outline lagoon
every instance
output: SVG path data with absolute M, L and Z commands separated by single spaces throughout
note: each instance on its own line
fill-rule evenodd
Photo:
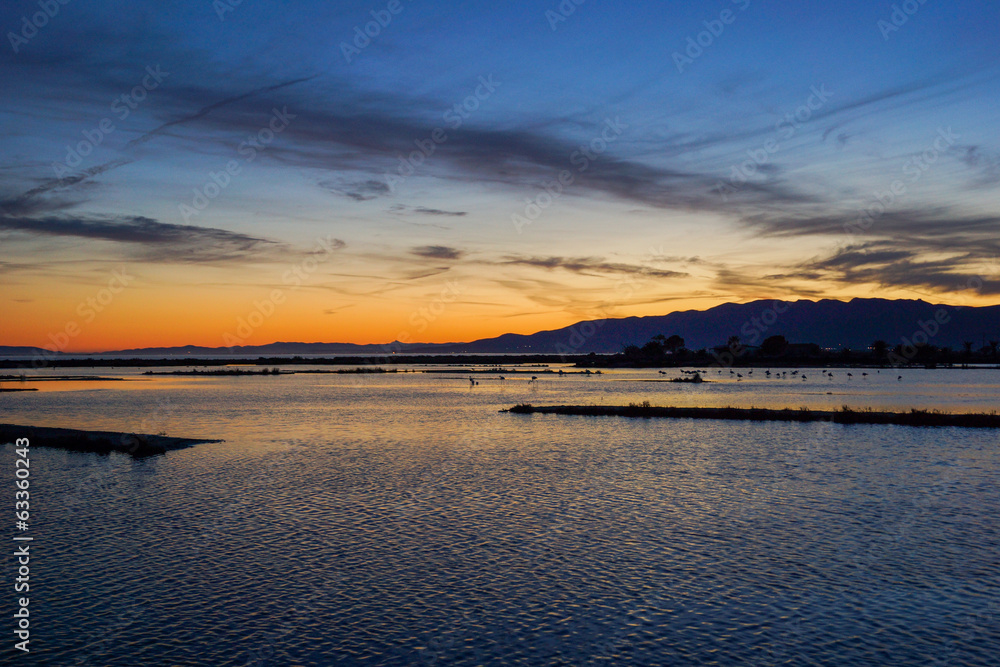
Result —
M 1000 462 L 998 434 L 988 430 L 861 425 L 612 419 L 499 413 L 514 403 L 619 405 L 648 400 L 658 405 L 760 407 L 995 410 L 1000 379 L 997 370 L 868 370 L 868 378 L 805 368 L 806 380 L 708 374 L 703 385 L 647 382 L 666 377 L 655 370 L 606 371 L 602 376 L 477 376 L 434 374 L 142 377 L 142 369 L 99 370 L 124 382 L 56 381 L 36 384 L 41 391 L 0 394 L 1 422 L 225 439 L 146 459 L 33 449 L 32 533 L 40 555 L 32 564 L 35 664 L 147 665 L 510 664 L 774 664 L 991 664 L 1000 646 Z M 13 447 L 0 447 L 0 467 L 13 470 Z

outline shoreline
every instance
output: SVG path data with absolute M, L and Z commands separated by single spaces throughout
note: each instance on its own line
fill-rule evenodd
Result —
M 0 376 L 0 382 L 29 382 L 52 381 L 125 381 L 125 378 L 117 377 L 91 376 L 81 376 L 65 375 L 49 376 L 29 375 L 24 374 L 20 375 L 4 375 Z
M 801 409 L 727 408 L 685 408 L 652 406 L 647 402 L 643 404 L 631 404 L 627 406 L 535 406 L 524 404 L 500 411 L 515 414 L 550 414 L 574 416 L 613 416 L 633 418 L 657 418 L 797 422 L 829 422 L 843 424 L 895 425 L 921 427 L 1000 428 L 1000 413 L 984 413 L 955 414 L 926 410 L 912 410 L 908 412 L 878 412 L 871 410 L 853 410 L 849 408 L 831 411 Z
M 21 438 L 29 438 L 30 446 L 58 448 L 73 451 L 106 454 L 113 452 L 129 454 L 137 458 L 152 456 L 190 447 L 196 444 L 224 442 L 219 439 L 181 438 L 159 435 L 127 433 L 108 431 L 97 431 L 62 428 L 0 424 L 0 444 L 10 444 Z

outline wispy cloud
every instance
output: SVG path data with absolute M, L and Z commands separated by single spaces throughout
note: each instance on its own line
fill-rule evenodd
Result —
M 976 64 L 930 74 L 906 67 L 910 75 L 874 76 L 841 90 L 731 196 L 722 198 L 715 187 L 775 133 L 775 121 L 803 101 L 794 99 L 794 88 L 817 72 L 766 59 L 753 73 L 724 72 L 714 81 L 706 69 L 696 91 L 669 83 L 651 68 L 622 83 L 575 62 L 503 61 L 514 76 L 505 92 L 455 126 L 441 115 L 474 92 L 475 68 L 495 65 L 489 57 L 427 78 L 426 63 L 399 62 L 383 71 L 375 48 L 365 54 L 374 71 L 331 67 L 316 76 L 323 58 L 308 39 L 279 39 L 264 21 L 225 22 L 227 48 L 221 48 L 211 8 L 193 3 L 189 9 L 214 21 L 187 29 L 180 40 L 173 19 L 139 1 L 125 11 L 99 9 L 51 25 L 44 39 L 17 56 L 3 51 L 0 86 L 19 93 L 0 105 L 19 124 L 0 127 L 6 163 L 0 166 L 0 230 L 20 239 L 62 238 L 118 244 L 117 250 L 163 262 L 233 261 L 291 253 L 287 245 L 259 234 L 257 224 L 273 215 L 278 238 L 296 224 L 319 221 L 348 229 L 376 253 L 352 258 L 366 269 L 319 288 L 365 294 L 369 284 L 390 280 L 394 291 L 410 280 L 500 267 L 543 307 L 583 309 L 587 298 L 603 298 L 580 277 L 648 276 L 692 293 L 696 279 L 721 292 L 754 295 L 818 294 L 829 285 L 870 284 L 943 290 L 1000 249 L 1000 220 L 986 198 L 1000 180 L 1000 154 L 986 132 L 969 132 L 968 145 L 957 146 L 938 173 L 950 181 L 897 204 L 852 240 L 845 231 L 858 217 L 850 202 L 870 197 L 869 174 L 895 172 L 920 113 L 931 109 L 947 122 L 997 76 Z M 497 226 L 467 224 L 504 218 L 566 169 L 575 177 L 562 198 L 608 205 L 609 217 L 636 206 L 678 228 L 694 216 L 711 232 L 749 231 L 814 259 L 798 262 L 781 253 L 778 265 L 740 266 L 738 257 L 716 262 L 710 235 L 678 237 L 677 258 L 642 267 L 634 257 L 608 256 L 617 246 L 588 247 L 573 239 L 556 247 L 507 245 Z M 161 192 L 148 185 L 154 179 L 221 169 L 241 141 L 259 130 L 272 105 L 287 106 L 297 118 L 202 220 L 217 227 L 176 225 L 134 213 L 156 211 L 164 192 L 190 192 L 186 183 L 166 182 Z M 51 179 L 51 159 L 109 112 L 108 101 L 136 86 L 135 73 L 159 60 L 172 77 L 90 156 L 95 164 L 64 178 Z M 584 169 L 573 158 L 617 112 L 631 129 Z M 296 201 L 248 211 L 261 198 L 281 199 L 283 190 L 255 188 L 276 175 L 336 194 L 339 201 L 312 191 Z M 557 73 L 590 92 L 571 98 L 524 95 Z M 386 179 L 416 150 L 426 153 L 414 173 L 395 189 Z M 343 15 L 345 36 L 358 20 L 352 7 L 316 9 Z M 53 149 L 51 158 L 23 150 L 32 134 Z M 124 182 L 138 189 L 112 201 L 103 188 Z M 239 215 L 210 217 L 222 213 L 255 213 L 255 227 L 244 226 Z M 276 11 L 244 4 L 241 10 L 263 18 Z M 388 34 L 378 49 L 400 48 Z M 421 40 L 418 28 L 395 35 Z M 204 156 L 222 157 L 216 165 L 196 162 Z M 440 127 L 448 137 L 440 142 L 429 138 Z M 605 239 L 619 234 L 612 218 Z M 838 250 L 818 250 L 832 244 L 850 244 Z
M 357 201 L 369 201 L 388 194 L 390 190 L 388 186 L 384 181 L 372 180 L 349 182 L 342 182 L 331 179 L 320 181 L 319 185 L 333 193 Z
M 560 269 L 576 273 L 594 276 L 602 274 L 618 274 L 641 275 L 658 278 L 679 278 L 689 276 L 684 272 L 653 268 L 646 266 L 624 263 L 609 262 L 599 257 L 561 257 L 557 256 L 541 257 L 508 256 L 498 262 L 503 265 L 539 268 L 550 270 Z
M 822 236 L 844 238 L 852 234 L 877 238 L 889 238 L 908 237 L 928 239 L 945 239 L 954 246 L 974 242 L 993 243 L 997 241 L 997 233 L 1000 228 L 1000 215 L 970 215 L 949 206 L 890 210 L 875 217 L 859 227 L 859 211 L 837 211 L 821 214 L 790 215 L 782 212 L 761 213 L 746 216 L 742 221 L 756 232 L 769 236 L 780 237 Z
M 856 244 L 838 250 L 829 256 L 812 259 L 797 266 L 779 277 L 789 279 L 824 280 L 843 285 L 876 285 L 884 287 L 925 290 L 935 294 L 946 293 L 956 294 L 972 289 L 981 294 L 1000 295 L 1000 278 L 992 264 L 993 258 L 980 253 L 970 253 L 960 249 L 949 249 L 932 244 L 924 244 L 917 241 L 886 241 L 882 240 Z
M 394 204 L 387 210 L 393 214 L 403 216 L 414 215 L 418 215 L 448 217 L 463 217 L 467 215 L 467 211 L 451 211 L 440 209 L 421 206 L 411 206 L 403 204 Z M 438 225 L 433 225 L 442 229 L 450 229 L 449 227 Z M 412 224 L 424 225 L 428 223 L 408 223 Z
M 237 260 L 260 256 L 273 249 L 280 248 L 284 245 L 276 241 L 221 229 L 164 223 L 141 216 L 112 218 L 54 217 L 35 218 L 0 216 L 0 229 L 36 237 L 65 237 L 114 242 L 142 248 L 142 260 L 183 263 Z
M 433 216 L 460 217 L 467 215 L 467 212 L 463 211 L 450 211 L 419 206 L 412 209 L 414 213 Z
M 185 115 L 170 121 L 163 123 L 155 128 L 146 132 L 139 137 L 128 142 L 126 149 L 133 148 L 162 134 L 169 128 L 181 125 L 189 124 L 207 116 L 214 111 L 250 98 L 279 90 L 296 84 L 315 79 L 318 74 L 289 80 L 266 86 L 210 103 L 193 113 Z
M 464 253 L 457 249 L 445 246 L 433 246 L 422 246 L 411 249 L 411 254 L 421 257 L 433 259 L 448 260 L 457 260 L 463 257 Z

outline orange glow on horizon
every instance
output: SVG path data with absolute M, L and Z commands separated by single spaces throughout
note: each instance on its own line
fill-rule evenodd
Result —
M 198 294 L 196 290 L 165 287 L 153 290 L 124 290 L 98 312 L 99 302 L 88 302 L 95 290 L 77 287 L 64 290 L 60 299 L 9 298 L 1 304 L 5 314 L 0 345 L 40 347 L 73 353 L 83 353 L 154 347 L 262 345 L 278 342 L 384 344 L 397 340 L 418 343 L 467 342 L 509 333 L 528 334 L 565 327 L 581 321 L 599 318 L 662 315 L 681 310 L 704 310 L 736 299 L 702 297 L 665 301 L 661 304 L 616 308 L 606 313 L 595 307 L 593 313 L 549 312 L 509 314 L 488 306 L 455 303 L 433 307 L 433 300 L 416 306 L 409 302 L 386 303 L 378 300 L 318 310 L 314 298 L 304 293 L 291 294 L 279 304 L 260 297 L 260 290 L 241 290 L 242 295 Z M 951 299 L 953 305 L 994 305 L 985 299 Z M 885 295 L 889 298 L 919 298 L 912 295 Z M 851 299 L 847 295 L 832 295 L 828 298 Z

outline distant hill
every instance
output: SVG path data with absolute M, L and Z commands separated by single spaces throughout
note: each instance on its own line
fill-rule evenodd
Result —
M 0 346 L 0 356 L 37 356 L 44 355 L 51 356 L 55 353 L 37 347 L 23 346 Z
M 154 355 L 188 355 L 196 357 L 201 356 L 232 355 L 244 357 L 276 355 L 308 355 L 319 354 L 334 355 L 373 354 L 382 349 L 382 345 L 359 345 L 347 343 L 321 343 L 278 342 L 269 344 L 254 346 L 235 346 L 231 349 L 223 347 L 215 348 L 189 345 L 180 347 L 152 348 L 141 348 L 102 353 L 103 356 L 112 354 L 149 356 Z
M 949 346 L 960 349 L 964 341 L 972 341 L 978 349 L 985 340 L 1000 338 L 1000 306 L 974 308 L 932 304 L 919 300 L 854 299 L 849 302 L 832 300 L 810 301 L 757 301 L 745 304 L 724 304 L 705 311 L 688 310 L 661 316 L 634 317 L 583 322 L 565 328 L 528 335 L 508 334 L 495 338 L 444 347 L 447 352 L 490 353 L 505 352 L 614 353 L 627 344 L 643 344 L 658 334 L 682 336 L 689 349 L 695 350 L 725 344 L 731 335 L 739 336 L 743 344 L 755 346 L 771 335 L 783 335 L 792 343 L 817 343 L 822 347 L 863 349 L 879 338 L 886 340 L 891 347 L 921 331 L 920 322 L 932 322 L 938 310 L 946 310 L 949 321 L 938 328 L 930 343 L 940 347 Z
M 287 343 L 280 342 L 257 346 L 237 346 L 231 349 L 222 347 L 218 348 L 191 345 L 176 347 L 135 348 L 97 353 L 89 356 L 179 356 L 206 357 L 228 355 L 244 357 L 274 355 L 283 355 L 325 354 L 332 355 L 376 354 L 383 349 L 383 345 L 360 345 L 345 343 Z M 40 355 L 50 358 L 56 355 L 68 357 L 79 356 L 79 353 L 55 353 L 34 347 L 0 346 L 0 357 L 25 356 L 35 356 Z
M 518 353 L 525 354 L 560 354 L 615 353 L 628 344 L 642 345 L 658 334 L 683 336 L 687 348 L 695 350 L 725 344 L 730 336 L 739 336 L 744 345 L 757 345 L 770 335 L 782 335 L 792 343 L 815 343 L 825 348 L 864 349 L 879 337 L 893 346 L 921 331 L 920 322 L 931 323 L 939 310 L 946 310 L 948 321 L 940 325 L 929 341 L 933 345 L 960 349 L 965 341 L 971 341 L 978 348 L 988 341 L 1000 339 L 1000 306 L 972 307 L 936 305 L 919 300 L 854 299 L 848 302 L 833 300 L 759 301 L 743 304 L 725 304 L 703 311 L 689 310 L 660 316 L 632 317 L 581 322 L 565 328 L 526 335 L 511 334 L 465 343 L 427 344 L 373 344 L 277 342 L 265 345 L 216 348 L 193 346 L 135 349 L 106 352 L 101 355 L 162 356 L 188 355 L 193 356 L 235 355 L 246 357 L 300 355 L 360 355 L 383 356 L 390 350 L 400 353 L 423 354 L 463 353 L 474 354 Z M 0 347 L 0 356 L 31 355 L 37 353 L 37 347 Z

